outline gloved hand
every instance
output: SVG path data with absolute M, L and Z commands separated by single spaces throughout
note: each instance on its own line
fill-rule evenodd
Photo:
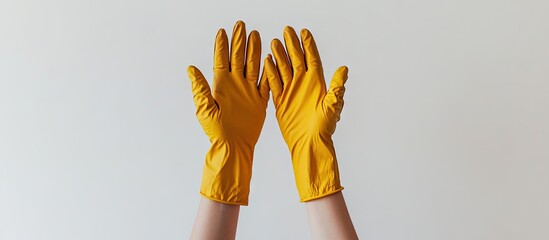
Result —
M 279 39 L 272 40 L 271 48 L 276 60 L 276 66 L 271 56 L 265 61 L 265 70 L 273 96 L 279 127 L 291 153 L 296 183 L 300 197 L 303 202 L 323 197 L 340 191 L 344 188 L 340 184 L 338 165 L 335 151 L 331 136 L 336 128 L 336 124 L 339 120 L 343 105 L 344 84 L 347 79 L 348 68 L 344 66 L 337 69 L 331 81 L 330 87 L 327 92 L 321 61 L 316 44 L 311 33 L 305 29 L 301 30 L 302 49 L 298 38 L 293 28 L 289 26 L 284 29 L 284 38 L 288 55 Z
M 217 33 L 214 50 L 214 68 L 213 93 L 203 75 L 195 66 L 189 66 L 188 73 L 192 83 L 192 90 L 196 107 L 196 115 L 203 129 L 211 142 L 211 146 L 206 156 L 200 192 L 203 196 L 212 200 L 228 204 L 247 205 L 248 199 L 254 149 L 264 122 L 269 94 L 268 82 L 262 78 L 258 87 L 261 52 L 260 37 L 258 31 L 251 31 L 246 49 L 246 32 L 244 23 L 240 21 L 235 24 L 232 36 L 230 58 L 229 53 L 228 39 L 224 29 L 220 29 Z

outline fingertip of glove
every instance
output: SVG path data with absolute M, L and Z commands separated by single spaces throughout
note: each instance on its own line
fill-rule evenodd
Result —
M 234 24 L 237 25 L 245 25 L 244 21 L 242 20 L 236 20 L 238 21 Z
M 193 78 L 196 72 L 196 67 L 192 65 L 189 65 L 187 69 L 188 76 L 191 78 Z
M 260 35 L 258 31 L 254 29 L 254 31 L 253 29 L 250 33 L 250 36 L 254 35 L 255 36 L 259 36 Z
M 295 32 L 294 28 L 288 25 L 284 27 L 284 32 L 286 32 L 291 33 L 291 32 L 295 33 Z
M 339 75 L 338 77 L 342 80 L 343 84 L 346 83 L 346 82 L 348 78 L 348 70 L 349 70 L 347 66 L 342 66 L 338 68 L 336 72 L 340 74 L 337 75 Z
M 265 66 L 270 63 L 268 62 L 271 61 L 272 61 L 272 56 L 273 55 L 269 54 L 264 58 L 264 64 Z
M 346 75 L 348 74 L 348 70 L 349 70 L 347 66 L 342 66 L 337 69 Z
M 276 47 L 280 44 L 281 44 L 281 43 L 280 39 L 276 38 L 274 38 L 271 42 L 271 48 L 275 48 Z
M 197 81 L 197 79 L 202 78 L 201 75 L 201 73 L 199 69 L 193 65 L 189 65 L 188 68 L 188 75 L 189 79 L 193 82 Z
M 237 32 L 239 33 L 243 31 L 245 32 L 245 24 L 242 20 L 238 20 L 234 26 L 233 30 L 233 34 L 237 33 Z
M 300 33 L 302 38 L 304 38 L 310 36 L 311 34 L 309 30 L 305 28 L 303 28 Z
M 219 36 L 223 34 L 227 35 L 226 34 L 225 29 L 224 28 L 220 28 L 217 33 L 217 36 Z

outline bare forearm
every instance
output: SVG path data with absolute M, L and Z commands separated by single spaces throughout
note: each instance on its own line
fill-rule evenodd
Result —
M 312 239 L 318 240 L 321 239 L 358 239 L 358 238 L 348 211 L 342 193 L 340 192 L 318 199 L 310 201 L 305 203 L 311 232 Z
M 216 202 L 202 197 L 191 236 L 191 239 L 198 239 L 202 240 L 215 239 L 235 239 L 237 225 L 240 207 L 239 205 L 234 205 Z

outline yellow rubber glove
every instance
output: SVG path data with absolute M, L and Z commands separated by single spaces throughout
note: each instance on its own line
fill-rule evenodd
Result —
M 299 40 L 293 28 L 287 26 L 284 30 L 284 38 L 288 55 L 279 39 L 274 39 L 271 48 L 276 60 L 276 66 L 271 56 L 265 61 L 265 70 L 273 96 L 279 127 L 291 153 L 296 183 L 300 197 L 303 202 L 323 197 L 340 191 L 344 188 L 340 184 L 339 174 L 335 151 L 331 136 L 336 128 L 336 124 L 339 120 L 343 105 L 344 84 L 347 79 L 348 68 L 343 66 L 337 69 L 332 79 L 329 90 L 327 91 L 321 62 L 316 44 L 311 33 L 304 28 L 301 32 L 303 51 Z
M 230 62 L 228 40 L 225 30 L 221 29 L 217 33 L 214 51 L 214 70 L 213 93 L 210 89 L 208 83 L 201 72 L 195 66 L 189 66 L 188 73 L 192 83 L 192 90 L 197 111 L 196 115 L 203 129 L 211 142 L 211 147 L 206 155 L 200 194 L 212 200 L 228 204 L 247 205 L 248 199 L 254 149 L 264 122 L 269 94 L 269 89 L 267 81 L 262 79 L 258 87 L 258 79 L 260 66 L 261 48 L 260 37 L 258 31 L 251 31 L 246 49 L 246 32 L 244 23 L 240 21 L 235 24 L 232 36 Z

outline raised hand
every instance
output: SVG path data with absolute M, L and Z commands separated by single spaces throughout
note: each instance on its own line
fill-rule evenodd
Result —
M 344 188 L 340 185 L 338 166 L 335 151 L 331 137 L 335 130 L 343 107 L 343 95 L 345 91 L 344 85 L 347 79 L 348 69 L 344 66 L 337 69 L 327 91 L 321 61 L 317 47 L 312 35 L 306 28 L 301 31 L 301 44 L 293 28 L 288 26 L 284 30 L 284 39 L 286 47 L 277 39 L 272 40 L 271 49 L 277 64 L 274 63 L 271 55 L 265 62 L 265 70 L 272 93 L 278 121 L 281 131 L 291 153 L 296 183 L 301 201 L 307 201 L 323 197 L 340 191 Z
M 205 197 L 218 202 L 241 205 L 247 205 L 252 168 L 253 154 L 255 145 L 258 139 L 264 122 L 269 94 L 268 82 L 263 77 L 258 85 L 261 56 L 261 43 L 258 31 L 251 31 L 246 44 L 246 32 L 244 22 L 238 21 L 235 26 L 232 35 L 230 54 L 228 39 L 224 29 L 220 29 L 217 33 L 214 50 L 214 68 L 213 91 L 211 90 L 203 74 L 194 66 L 189 66 L 188 73 L 192 83 L 192 90 L 197 111 L 196 115 L 203 129 L 211 143 L 211 147 L 206 156 L 200 193 Z

